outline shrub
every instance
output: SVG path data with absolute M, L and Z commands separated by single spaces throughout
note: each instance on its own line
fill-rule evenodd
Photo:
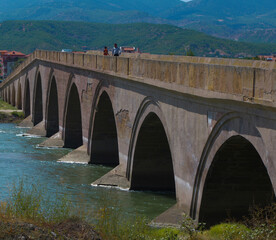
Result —
M 250 231 L 246 226 L 238 223 L 224 223 L 211 227 L 208 233 L 209 236 L 215 239 L 230 240 L 246 239 L 246 237 Z
M 26 185 L 22 179 L 18 184 L 14 184 L 11 190 L 11 194 L 7 202 L 1 202 L 1 214 L 10 217 L 14 217 L 18 219 L 27 220 L 32 220 L 38 222 L 58 222 L 62 221 L 71 217 L 71 211 L 72 207 L 70 202 L 64 197 L 57 196 L 53 198 L 46 197 L 45 192 L 40 188 L 39 184 L 35 185 L 36 184 Z
M 276 239 L 276 203 L 272 203 L 272 204 L 262 207 L 255 206 L 250 209 L 250 214 L 248 218 L 245 218 L 244 222 L 248 227 L 252 229 L 252 231 L 248 235 L 248 239 L 257 240 L 259 240 Z
M 24 118 L 24 113 L 22 112 L 13 111 L 11 114 L 12 114 L 12 116 L 19 118 Z

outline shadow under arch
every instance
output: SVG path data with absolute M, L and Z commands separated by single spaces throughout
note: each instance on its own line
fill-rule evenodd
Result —
M 41 122 L 43 119 L 43 107 L 42 90 L 42 86 L 41 75 L 39 71 L 38 71 L 36 76 L 37 76 L 36 78 L 34 90 L 33 105 L 33 122 L 34 126 Z
M 11 98 L 12 100 L 11 94 L 12 96 L 11 91 L 11 85 L 9 85 L 8 88 L 8 103 L 11 104 Z
M 95 113 L 94 120 L 92 138 L 91 144 L 90 159 L 90 163 L 97 164 L 103 164 L 115 166 L 119 165 L 119 159 L 118 140 L 116 124 L 114 113 L 111 100 L 106 91 L 103 91 L 99 97 L 98 102 Z
M 26 117 L 30 116 L 30 112 L 31 114 L 30 109 L 30 87 L 29 80 L 27 77 L 25 83 L 24 99 L 24 113 L 25 117 Z
M 46 119 L 46 136 L 49 137 L 50 137 L 59 131 L 59 115 L 58 98 L 58 94 L 56 80 L 54 76 L 52 74 L 50 82 L 49 83 L 47 98 L 47 102 Z
M 199 222 L 205 222 L 209 226 L 216 224 L 230 217 L 239 220 L 241 220 L 243 216 L 248 215 L 248 211 L 251 206 L 255 205 L 263 207 L 275 200 L 275 196 L 269 176 L 260 156 L 252 144 L 246 139 L 239 135 L 231 137 L 225 142 L 223 144 L 216 153 L 208 172 L 204 185 L 204 186 L 199 215 Z
M 17 96 L 17 107 L 18 109 L 22 109 L 22 92 L 21 85 L 20 81 L 18 81 Z
M 149 97 L 144 100 L 138 112 L 134 125 L 130 144 L 128 168 L 127 169 L 127 177 L 130 181 L 130 188 L 134 190 L 168 191 L 175 192 L 175 184 L 173 163 L 170 145 L 167 135 L 166 127 L 161 119 L 162 117 L 156 113 L 156 109 L 160 109 L 157 103 L 155 102 Z
M 14 106 L 15 106 L 15 102 L 16 98 L 15 93 L 15 87 L 13 83 L 12 85 L 12 96 L 11 105 Z
M 72 148 L 74 149 L 79 147 L 83 145 L 82 132 L 82 126 L 81 109 L 80 100 L 78 90 L 76 84 L 70 82 L 71 86 L 70 87 L 70 91 L 68 91 L 68 95 L 67 99 L 65 116 L 64 129 L 64 147 L 68 148 Z
M 7 92 L 5 87 L 4 92 L 4 97 L 3 98 L 6 103 L 7 97 Z

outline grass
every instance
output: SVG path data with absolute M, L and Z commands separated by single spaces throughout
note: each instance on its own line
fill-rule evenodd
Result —
M 0 235 L 1 239 L 22 239 L 22 235 L 26 238 L 41 239 L 88 239 L 129 240 L 263 240 L 276 239 L 276 204 L 272 204 L 264 208 L 252 208 L 250 216 L 241 223 L 223 223 L 212 227 L 208 230 L 202 230 L 189 216 L 184 216 L 181 228 L 153 228 L 148 225 L 149 220 L 142 217 L 138 217 L 131 219 L 126 219 L 119 208 L 107 206 L 103 200 L 103 206 L 99 209 L 92 212 L 87 217 L 83 214 L 76 216 L 77 212 L 83 213 L 84 211 L 73 206 L 69 200 L 65 197 L 55 196 L 47 197 L 46 192 L 37 184 L 25 185 L 23 180 L 13 185 L 9 198 L 5 201 L 0 203 Z M 85 218 L 95 219 L 95 223 L 92 225 L 85 220 Z
M 17 110 L 17 108 L 4 101 L 1 99 L 0 102 L 0 110 Z
M 19 110 L 15 107 L 7 103 L 1 99 L 0 100 L 0 122 L 3 123 L 17 123 L 24 119 L 24 113 L 21 111 L 17 111 Z M 10 111 L 5 111 L 8 110 Z

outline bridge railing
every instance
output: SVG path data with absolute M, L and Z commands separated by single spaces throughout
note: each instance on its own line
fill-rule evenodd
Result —
M 102 71 L 118 75 L 131 77 L 135 79 L 162 87 L 167 87 L 176 90 L 180 90 L 188 87 L 241 96 L 248 100 L 255 98 L 272 101 L 276 100 L 275 91 L 276 93 L 276 63 L 272 62 L 258 61 L 252 61 L 236 59 L 224 59 L 180 56 L 152 55 L 148 54 L 136 55 L 129 55 L 117 57 L 100 55 L 95 53 L 91 54 L 68 53 L 42 50 L 36 50 L 11 74 L 1 86 L 8 84 L 25 68 L 29 66 L 34 60 L 48 61 L 68 66 L 98 71 Z

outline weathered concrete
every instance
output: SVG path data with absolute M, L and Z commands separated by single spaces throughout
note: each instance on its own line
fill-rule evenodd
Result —
M 154 219 L 150 224 L 151 225 L 155 227 L 178 227 L 182 225 L 184 217 L 183 216 L 185 213 L 182 207 L 177 204 L 176 204 L 170 208 L 166 211 Z
M 212 223 L 216 214 L 223 218 L 230 212 L 238 218 L 241 212 L 246 213 L 247 209 L 253 202 L 261 204 L 275 198 L 276 180 L 276 93 L 276 64 L 271 62 L 191 57 L 147 55 L 126 55 L 119 58 L 94 54 L 72 54 L 56 52 L 36 51 L 0 85 L 1 94 L 7 102 L 11 102 L 17 106 L 21 104 L 27 119 L 23 125 L 30 125 L 30 118 L 36 125 L 34 129 L 40 128 L 50 139 L 44 143 L 45 146 L 58 145 L 77 149 L 62 159 L 62 161 L 112 165 L 116 168 L 95 182 L 94 185 L 108 185 L 133 189 L 158 191 L 168 190 L 174 192 L 178 210 L 174 207 L 155 221 L 169 221 L 175 223 L 179 220 L 175 213 L 184 211 L 196 220 Z M 246 183 L 252 180 L 252 173 L 257 176 L 254 186 Z
M 122 189 L 129 190 L 130 186 L 130 183 L 125 176 L 126 176 L 125 167 L 124 165 L 119 165 L 111 171 L 99 179 L 92 183 L 93 186 L 106 186 L 117 187 Z
M 77 163 L 84 164 L 88 164 L 90 160 L 90 158 L 87 153 L 87 149 L 84 145 L 80 147 L 66 155 L 60 159 L 59 160 L 60 162 Z
M 31 129 L 26 132 L 26 135 L 32 135 L 44 137 L 46 136 L 45 124 L 43 121 L 41 122 L 35 126 L 31 128 Z
M 26 118 L 18 124 L 19 127 L 30 128 L 34 127 L 33 126 L 33 123 L 31 119 L 31 116 L 30 116 Z
M 63 133 L 59 132 L 49 138 L 43 142 L 39 144 L 39 147 L 58 148 L 63 148 L 64 146 L 64 141 L 62 139 L 62 134 Z

